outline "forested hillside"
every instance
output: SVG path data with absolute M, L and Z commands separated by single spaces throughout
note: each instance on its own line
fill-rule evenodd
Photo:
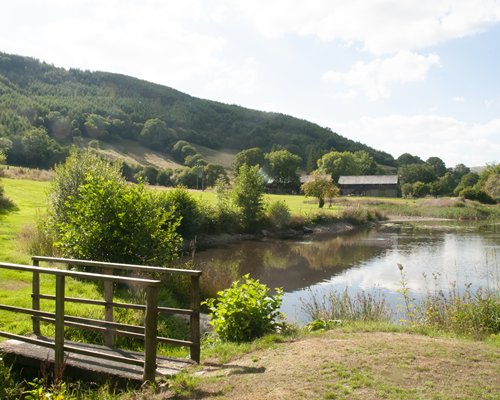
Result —
M 143 145 L 166 154 L 170 152 L 173 144 L 180 140 L 214 149 L 230 149 L 239 150 L 252 147 L 261 147 L 265 152 L 275 148 L 284 148 L 301 156 L 305 166 L 314 164 L 323 153 L 330 150 L 348 151 L 367 150 L 379 164 L 394 165 L 394 160 L 392 156 L 341 136 L 328 129 L 309 122 L 281 114 L 264 112 L 192 97 L 171 88 L 151 83 L 127 76 L 111 73 L 83 71 L 76 69 L 64 70 L 31 58 L 0 53 L 0 150 L 5 153 L 9 164 L 48 167 L 65 158 L 70 144 L 80 145 L 90 139 L 95 139 L 113 144 L 123 139 L 138 141 Z

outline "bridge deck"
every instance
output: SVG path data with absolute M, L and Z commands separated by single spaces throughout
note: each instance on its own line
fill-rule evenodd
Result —
M 92 356 L 70 353 L 65 353 L 65 364 L 64 375 L 81 380 L 95 382 L 113 381 L 122 384 L 142 384 L 143 367 L 97 358 Z M 12 363 L 17 367 L 21 368 L 28 374 L 37 376 L 44 363 L 49 363 L 47 370 L 52 372 L 54 360 L 54 350 L 46 347 L 30 344 L 16 340 L 8 340 L 0 343 L 0 352 L 7 363 Z M 157 357 L 157 363 L 156 378 L 173 376 L 194 363 L 189 360 L 182 360 L 163 357 Z M 88 350 L 92 350 L 115 355 L 135 358 L 139 360 L 143 360 L 143 353 L 111 348 L 103 346 L 69 342 L 65 344 Z M 43 340 L 48 339 L 43 337 L 37 337 Z

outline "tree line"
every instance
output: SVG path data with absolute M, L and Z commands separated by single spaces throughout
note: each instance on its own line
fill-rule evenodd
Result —
M 170 154 L 173 145 L 180 140 L 214 149 L 242 149 L 260 147 L 266 152 L 272 151 L 274 145 L 300 156 L 303 169 L 312 170 L 321 156 L 331 150 L 355 152 L 361 150 L 368 152 L 379 164 L 394 165 L 395 161 L 391 155 L 346 138 L 328 129 L 306 121 L 277 113 L 262 112 L 232 105 L 195 98 L 170 88 L 122 75 L 109 73 L 57 68 L 30 58 L 0 53 L 0 148 L 6 156 L 9 164 L 43 168 L 50 167 L 63 160 L 67 156 L 71 145 L 81 146 L 89 140 L 105 141 L 112 144 L 125 139 L 138 142 L 161 153 Z

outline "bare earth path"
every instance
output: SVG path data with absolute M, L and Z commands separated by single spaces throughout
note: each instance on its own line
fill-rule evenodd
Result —
M 196 373 L 200 380 L 190 398 L 209 399 L 415 399 L 500 399 L 500 349 L 492 344 L 454 339 L 436 338 L 404 333 L 345 333 L 341 331 L 331 331 L 323 334 L 309 335 L 289 343 L 277 344 L 274 348 L 252 352 L 226 364 L 221 364 L 209 360 L 203 363 L 203 369 Z

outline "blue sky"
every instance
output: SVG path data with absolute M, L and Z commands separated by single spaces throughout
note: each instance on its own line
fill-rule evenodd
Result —
M 299 0 L 140 0 L 15 0 L 0 0 L 3 17 L 0 26 L 0 51 L 35 57 L 58 66 L 123 73 L 172 87 L 195 96 L 262 110 L 280 112 L 313 121 L 342 135 L 388 152 L 396 157 L 407 151 L 421 157 L 440 156 L 450 167 L 460 163 L 475 167 L 500 160 L 500 0 Z

